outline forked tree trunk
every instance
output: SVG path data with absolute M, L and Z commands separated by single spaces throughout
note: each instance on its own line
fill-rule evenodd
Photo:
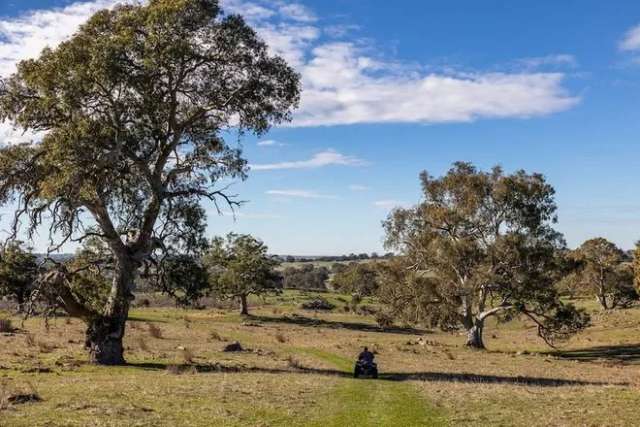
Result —
M 241 315 L 247 315 L 249 314 L 248 310 L 247 295 L 243 295 L 245 294 L 241 295 L 240 294 L 241 310 Z
M 599 293 L 596 298 L 603 310 L 608 310 L 614 307 L 610 307 L 608 301 L 606 294 L 602 293 Z
M 86 346 L 89 350 L 91 363 L 106 365 L 120 365 L 125 364 L 123 343 L 130 302 L 132 298 L 131 291 L 135 276 L 135 264 L 121 258 L 118 262 L 115 270 L 111 293 L 103 314 L 90 320 L 86 334 Z
M 471 348 L 476 349 L 485 349 L 483 341 L 483 333 L 484 321 L 478 320 L 476 319 L 474 322 L 472 327 L 467 330 L 467 340 L 466 345 Z

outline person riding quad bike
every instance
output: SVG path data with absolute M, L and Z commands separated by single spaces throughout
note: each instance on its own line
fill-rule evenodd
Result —
M 379 378 L 378 377 L 378 372 L 377 365 L 374 361 L 375 357 L 373 353 L 369 351 L 366 346 L 360 354 L 354 368 L 354 378 L 357 378 L 362 375 L 366 376 L 370 376 L 375 379 Z

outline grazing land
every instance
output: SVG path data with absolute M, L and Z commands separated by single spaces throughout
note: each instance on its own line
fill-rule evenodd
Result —
M 328 297 L 339 307 L 328 313 L 299 310 L 299 304 L 316 296 L 311 293 L 287 291 L 284 295 L 251 301 L 251 317 L 240 317 L 235 309 L 188 310 L 153 307 L 132 310 L 125 342 L 128 366 L 104 367 L 88 364 L 84 346 L 84 323 L 64 317 L 47 322 L 37 317 L 24 322 L 13 316 L 14 332 L 0 335 L 0 426 L 210 426 L 302 426 L 539 425 L 633 425 L 640 400 L 640 347 L 635 332 L 640 316 L 639 308 L 602 313 L 589 299 L 576 302 L 592 311 L 594 325 L 554 352 L 538 339 L 533 325 L 517 320 L 502 324 L 490 324 L 486 332 L 488 351 L 480 352 L 464 348 L 464 335 L 399 327 L 382 332 L 370 317 L 343 312 L 349 296 L 333 294 Z M 375 349 L 381 372 L 380 380 L 351 379 L 352 361 L 365 344 Z M 225 352 L 223 347 L 238 340 L 244 351 Z

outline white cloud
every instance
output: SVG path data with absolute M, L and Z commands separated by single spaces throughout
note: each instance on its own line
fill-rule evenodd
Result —
M 224 11 L 231 14 L 239 14 L 249 21 L 263 20 L 270 18 L 277 13 L 271 9 L 250 1 L 238 0 L 224 0 Z
M 264 213 L 247 213 L 239 211 L 221 211 L 222 215 L 236 218 L 251 219 L 281 219 L 284 218 L 280 215 Z
M 527 68 L 537 68 L 546 66 L 563 67 L 576 67 L 578 64 L 577 60 L 574 55 L 566 54 L 553 54 L 544 56 L 536 57 L 523 58 L 517 61 L 517 62 L 521 64 Z
M 389 210 L 399 207 L 407 206 L 405 202 L 403 202 L 395 200 L 378 200 L 380 201 L 376 201 L 372 204 L 376 207 L 383 208 Z
M 320 199 L 337 199 L 337 197 L 332 195 L 327 195 L 318 193 L 314 191 L 304 190 L 269 190 L 265 194 L 276 196 L 280 196 L 290 198 Z
M 62 8 L 55 8 L 47 10 L 36 10 L 14 17 L 0 19 L 0 76 L 7 76 L 16 71 L 16 64 L 22 60 L 37 57 L 45 47 L 54 47 L 72 35 L 82 23 L 98 10 L 111 7 L 118 3 L 125 3 L 125 0 L 95 0 L 93 1 L 79 1 Z M 0 145 L 36 141 L 42 138 L 42 133 L 25 132 L 21 129 L 16 129 L 8 123 L 0 123 Z
M 350 33 L 355 31 L 360 30 L 360 26 L 356 25 L 348 24 L 338 24 L 334 25 L 330 25 L 323 28 L 323 32 L 329 36 L 335 38 L 341 38 L 346 36 Z
M 368 191 L 370 190 L 370 187 L 362 185 L 353 184 L 348 187 L 351 191 L 357 192 Z
M 423 75 L 393 71 L 391 64 L 382 63 L 366 56 L 351 43 L 334 43 L 317 47 L 313 51 L 313 57 L 303 70 L 303 77 L 306 84 L 300 108 L 295 115 L 294 126 L 310 126 L 367 123 L 400 123 L 404 122 L 423 123 L 468 122 L 482 118 L 522 118 L 543 115 L 568 109 L 578 102 L 578 98 L 568 95 L 561 85 L 564 75 L 560 73 L 517 73 L 433 74 Z
M 339 28 L 329 23 L 323 27 L 309 21 L 292 21 L 291 17 L 272 5 L 277 14 L 268 18 L 253 20 L 253 24 L 275 53 L 281 55 L 301 73 L 303 89 L 301 106 L 294 114 L 294 121 L 287 126 L 309 126 L 344 125 L 362 123 L 426 123 L 467 122 L 488 118 L 526 118 L 545 115 L 569 109 L 578 103 L 581 99 L 568 93 L 563 86 L 564 73 L 525 72 L 426 73 L 418 70 L 425 67 L 391 61 L 380 55 L 373 56 L 369 53 L 379 51 L 375 45 L 352 41 L 335 42 L 322 39 L 320 34 L 346 36 L 348 27 Z M 575 65 L 575 57 L 565 54 L 528 59 L 527 67 Z M 269 3 L 264 0 L 263 5 L 268 8 Z
M 630 29 L 629 29 L 621 41 L 620 41 L 618 46 L 620 50 L 625 51 L 635 51 L 640 50 L 640 25 L 638 25 Z
M 127 2 L 122 0 L 94 0 L 92 1 L 79 1 L 62 8 L 35 10 L 16 17 L 7 18 L 0 20 L 0 74 L 5 76 L 15 71 L 15 64 L 21 60 L 38 56 L 45 47 L 54 47 L 74 33 L 82 23 L 97 11 L 106 8 L 112 7 L 116 4 Z
M 301 73 L 303 88 L 301 105 L 290 126 L 315 126 L 366 123 L 425 123 L 466 122 L 487 118 L 524 118 L 545 115 L 569 109 L 581 100 L 568 93 L 563 85 L 564 73 L 523 72 L 425 73 L 422 66 L 416 66 L 386 59 L 383 54 L 370 54 L 380 50 L 371 43 L 348 41 L 338 43 L 321 38 L 322 33 L 346 35 L 347 23 L 341 29 L 329 22 L 320 26 L 314 13 L 300 3 L 288 3 L 281 0 L 223 0 L 223 6 L 227 12 L 242 14 L 266 41 L 273 52 L 282 56 Z M 92 0 L 73 3 L 66 7 L 30 12 L 17 17 L 0 19 L 0 75 L 12 73 L 18 60 L 37 56 L 45 46 L 54 46 L 68 37 L 95 11 L 124 1 L 120 0 Z M 629 32 L 621 48 L 627 50 L 640 46 L 640 29 L 636 28 Z M 571 63 L 570 54 L 530 59 L 539 63 Z M 17 137 L 4 127 L 0 131 L 12 138 Z
M 294 169 L 305 169 L 316 168 L 334 165 L 351 166 L 362 166 L 367 164 L 367 162 L 356 157 L 344 155 L 334 150 L 327 150 L 316 154 L 310 159 L 306 160 L 283 162 L 268 164 L 258 164 L 250 165 L 252 170 L 271 170 Z
M 314 13 L 305 6 L 301 4 L 297 3 L 293 3 L 287 4 L 282 3 L 279 7 L 279 11 L 283 16 L 295 21 L 304 22 L 313 22 L 317 20 L 317 18 Z
M 261 146 L 265 147 L 272 146 L 283 146 L 286 144 L 277 141 L 275 140 L 263 140 L 257 142 L 257 146 Z

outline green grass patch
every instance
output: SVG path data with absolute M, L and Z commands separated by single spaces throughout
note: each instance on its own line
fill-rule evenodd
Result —
M 329 392 L 316 410 L 316 415 L 313 420 L 305 424 L 310 427 L 377 426 L 440 426 L 447 425 L 446 419 L 440 411 L 430 405 L 420 396 L 415 388 L 410 384 L 387 380 L 355 379 L 343 378 L 337 387 Z M 326 351 L 314 348 L 297 348 L 297 352 L 315 357 L 332 365 L 344 372 L 350 374 L 353 366 L 353 361 L 345 357 Z

